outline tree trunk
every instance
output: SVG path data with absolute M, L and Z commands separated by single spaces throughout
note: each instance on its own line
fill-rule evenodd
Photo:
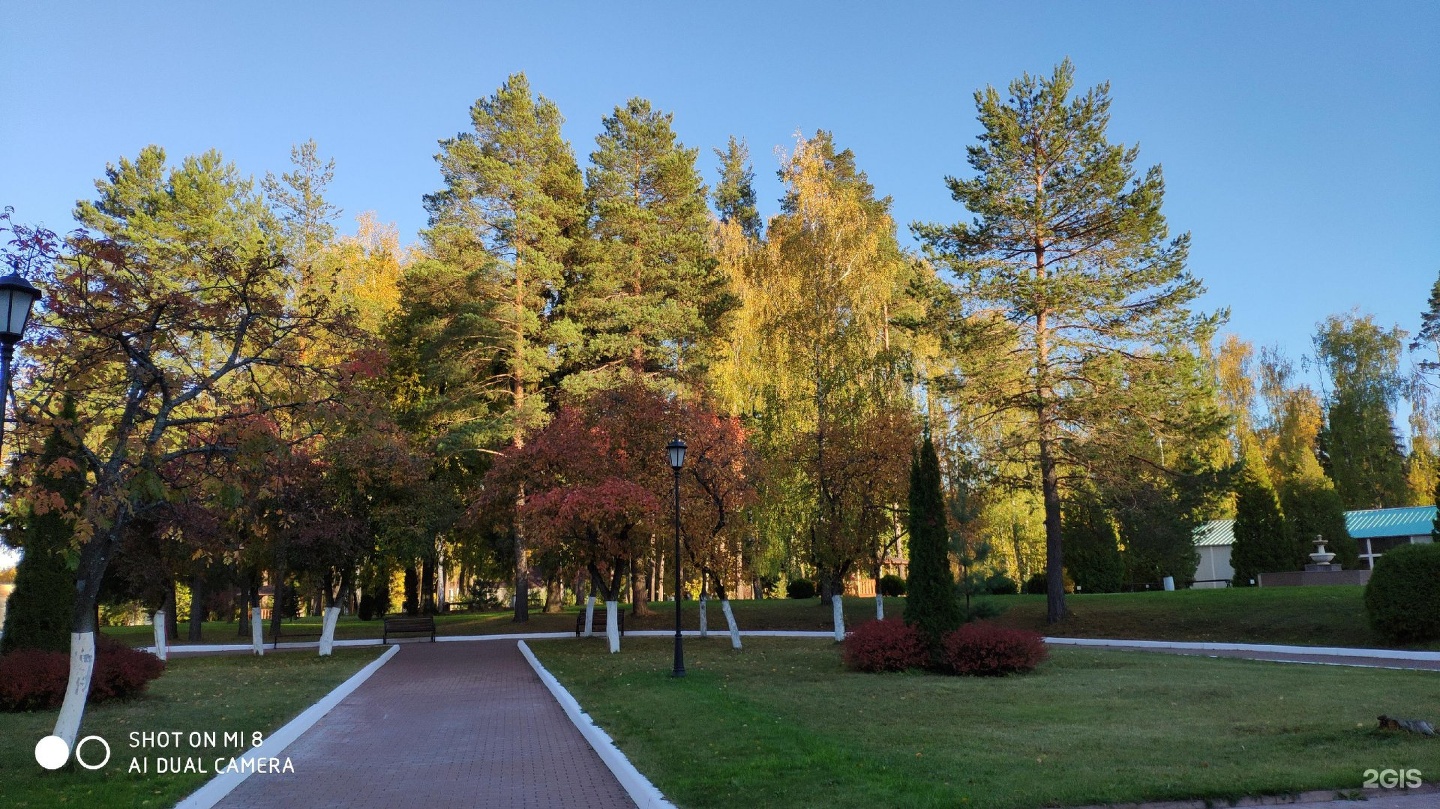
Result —
M 707 593 L 701 592 L 699 599 L 699 637 L 703 639 L 708 637 L 708 612 L 707 610 L 709 597 Z
M 403 596 L 402 611 L 408 616 L 416 616 L 419 611 L 419 575 L 415 565 L 411 564 L 405 568 L 403 579 Z
M 524 543 L 523 528 L 517 515 L 514 528 L 515 580 L 514 605 L 513 623 L 528 623 L 528 586 L 529 576 L 528 553 Z M 525 499 L 525 491 L 522 483 L 516 502 L 517 514 L 524 505 Z
M 732 647 L 737 650 L 742 648 L 740 634 L 733 613 L 729 599 L 722 595 L 721 600 L 722 611 L 726 619 L 732 642 Z
M 1063 574 L 1063 550 L 1061 532 L 1061 502 L 1059 490 L 1057 465 L 1052 457 L 1049 443 L 1042 439 L 1040 451 L 1042 490 L 1044 503 L 1047 558 L 1047 622 L 1053 624 L 1063 620 L 1066 613 Z
M 98 626 L 98 596 L 100 585 L 114 547 L 118 545 L 121 533 L 124 529 L 125 519 L 121 516 L 115 520 L 108 531 L 92 537 L 82 548 L 76 574 L 76 596 L 72 614 L 71 655 L 66 693 L 52 735 L 60 736 L 72 750 L 82 722 L 95 661 L 95 643 Z
M 434 615 L 438 610 L 436 595 L 436 563 L 433 557 L 427 557 L 422 560 L 421 603 L 421 613 L 428 615 Z
M 198 642 L 202 640 L 203 628 L 203 622 L 206 616 L 206 578 L 204 569 L 198 569 L 191 575 L 191 599 L 187 638 L 191 642 Z
M 613 654 L 620 650 L 620 638 L 618 628 L 618 601 L 606 601 L 606 633 L 609 646 L 609 652 Z
M 632 561 L 632 614 L 636 616 L 649 617 L 658 614 L 649 607 L 650 593 L 648 586 L 648 574 L 649 562 L 643 555 L 640 559 Z
M 546 601 L 544 607 L 544 614 L 557 614 L 562 612 L 564 588 L 563 584 L 558 573 L 554 573 L 546 582 Z
M 165 597 L 165 603 L 163 608 L 165 612 L 165 618 L 164 625 L 167 641 L 174 642 L 179 640 L 178 626 L 176 584 L 173 579 L 168 579 L 168 587 Z
M 832 618 L 834 626 L 834 633 L 836 642 L 843 642 L 845 635 L 845 630 L 842 597 L 839 595 L 833 595 L 831 600 L 832 602 Z

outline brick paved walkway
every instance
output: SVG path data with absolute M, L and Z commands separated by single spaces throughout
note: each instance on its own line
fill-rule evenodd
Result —
M 635 807 L 632 801 L 540 681 L 512 641 L 462 643 L 406 643 L 398 654 L 283 752 L 296 768 L 293 774 L 253 774 L 217 805 L 221 809 L 271 809 L 275 807 L 375 807 L 550 809 L 554 807 Z

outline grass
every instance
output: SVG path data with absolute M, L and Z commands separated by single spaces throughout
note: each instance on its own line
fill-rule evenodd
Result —
M 1324 587 L 1248 588 L 1119 594 L 1086 594 L 1066 598 L 1072 616 L 1057 627 L 1045 625 L 1045 596 L 1004 596 L 990 599 L 1005 610 L 997 622 L 1057 636 L 1190 641 L 1215 641 L 1383 648 L 1391 646 L 1368 627 L 1360 587 L 1332 586 Z M 831 609 L 815 600 L 773 600 L 732 602 L 741 630 L 784 629 L 831 630 Z M 528 624 L 513 624 L 510 612 L 467 613 L 436 616 L 439 635 L 457 635 L 573 631 L 577 609 L 571 606 L 558 615 L 533 610 Z M 673 629 L 673 602 L 654 602 L 654 617 L 627 616 L 627 629 Z M 364 622 L 346 615 L 337 626 L 338 639 L 380 638 L 381 621 Z M 204 642 L 244 643 L 234 623 L 212 622 L 204 626 Z M 846 624 L 852 625 L 874 617 L 873 598 L 845 599 Z M 149 627 L 111 627 L 105 632 L 134 645 L 149 645 L 153 640 Z M 693 601 L 683 604 L 684 626 L 698 628 L 698 607 Z M 711 629 L 725 628 L 719 605 L 712 602 L 709 620 Z M 904 599 L 886 599 L 886 616 L 902 615 Z M 292 622 L 319 629 L 319 617 Z M 603 627 L 603 611 L 597 610 L 597 626 Z
M 1440 711 L 1435 673 L 1293 665 L 1138 653 L 1055 650 L 1051 660 L 1031 675 L 998 679 L 948 677 L 922 674 L 868 675 L 845 671 L 833 642 L 753 638 L 737 653 L 722 639 L 686 642 L 688 677 L 672 681 L 669 640 L 629 639 L 622 654 L 607 655 L 602 643 L 534 641 L 531 648 L 658 788 L 681 807 L 794 807 L 963 807 L 1003 809 L 1202 797 L 1222 802 L 1245 795 L 1278 794 L 1314 789 L 1359 790 L 1365 769 L 1420 769 L 1430 781 L 1440 772 L 1440 741 L 1374 730 L 1379 713 L 1434 718 Z
M 51 733 L 58 711 L 0 714 L 0 802 L 9 809 L 64 807 L 170 807 L 210 778 L 213 773 L 156 774 L 156 757 L 193 757 L 203 760 L 207 769 L 213 770 L 215 758 L 227 758 L 248 748 L 252 733 L 270 734 L 377 656 L 376 649 L 338 650 L 329 658 L 297 653 L 267 655 L 262 658 L 233 655 L 171 659 L 165 674 L 151 684 L 146 694 L 129 701 L 88 707 L 80 736 L 100 735 L 110 743 L 113 755 L 107 766 L 91 772 L 72 765 L 50 773 L 37 766 L 33 753 L 35 742 Z M 180 747 L 166 750 L 130 748 L 131 731 L 241 732 L 247 743 L 237 747 L 189 747 L 188 740 Z M 149 774 L 126 772 L 132 759 L 149 759 Z M 83 748 L 87 762 L 103 756 L 103 749 L 90 742 Z

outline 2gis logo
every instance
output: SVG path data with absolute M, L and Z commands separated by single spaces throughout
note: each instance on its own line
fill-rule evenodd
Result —
M 96 735 L 83 737 L 76 745 L 73 752 L 77 764 L 88 770 L 97 770 L 103 767 L 110 761 L 111 749 L 106 739 Z M 70 758 L 71 750 L 66 741 L 59 736 L 51 735 L 40 739 L 35 748 L 35 757 L 38 764 L 46 770 L 56 770 L 64 766 Z
M 1364 773 L 1364 788 L 1369 789 L 1381 788 L 1386 789 L 1413 789 L 1422 786 L 1422 775 L 1420 769 L 1366 769 Z

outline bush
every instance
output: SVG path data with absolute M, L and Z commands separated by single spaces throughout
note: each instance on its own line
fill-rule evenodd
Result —
M 1370 580 L 1365 589 L 1364 599 L 1371 626 L 1379 633 L 1394 642 L 1411 643 L 1440 639 L 1440 544 L 1403 545 L 1387 552 L 1377 560 Z
M 963 608 L 965 622 L 971 622 L 999 617 L 1006 611 L 1007 607 L 988 600 L 975 599 L 968 607 Z
M 362 621 L 371 621 L 375 616 L 375 600 L 372 595 L 366 594 L 360 598 L 357 610 L 358 616 Z
M 1026 581 L 1025 592 L 1031 594 L 1048 594 L 1048 573 L 1042 572 L 1032 576 Z M 1067 569 L 1062 569 L 1064 592 L 1068 594 L 1075 592 L 1075 583 Z
M 788 582 L 786 586 L 786 592 L 787 598 L 794 599 L 806 599 L 815 597 L 816 593 L 816 588 L 814 583 L 805 579 L 796 579 Z
M 1026 630 L 1004 628 L 985 622 L 967 624 L 945 636 L 941 647 L 942 663 L 946 670 L 956 674 L 980 676 L 996 676 L 1031 671 L 1049 655 L 1040 635 Z
M 20 649 L 0 657 L 0 710 L 10 712 L 53 709 L 61 705 L 68 685 L 69 653 Z M 152 654 L 127 647 L 102 635 L 97 640 L 97 656 L 92 677 L 89 703 L 93 704 L 113 699 L 124 699 L 143 693 L 150 681 L 163 674 L 164 664 Z
M 1011 595 L 1018 594 L 1019 588 L 1016 582 L 1004 574 L 997 572 L 986 579 L 985 585 L 987 592 L 993 595 Z
M 905 579 L 893 574 L 886 574 L 880 578 L 879 586 L 880 594 L 887 597 L 899 597 L 905 595 L 907 588 Z
M 850 669 L 867 672 L 899 671 L 926 666 L 929 659 L 928 647 L 919 631 L 897 619 L 867 621 L 848 634 L 843 642 L 843 660 Z

